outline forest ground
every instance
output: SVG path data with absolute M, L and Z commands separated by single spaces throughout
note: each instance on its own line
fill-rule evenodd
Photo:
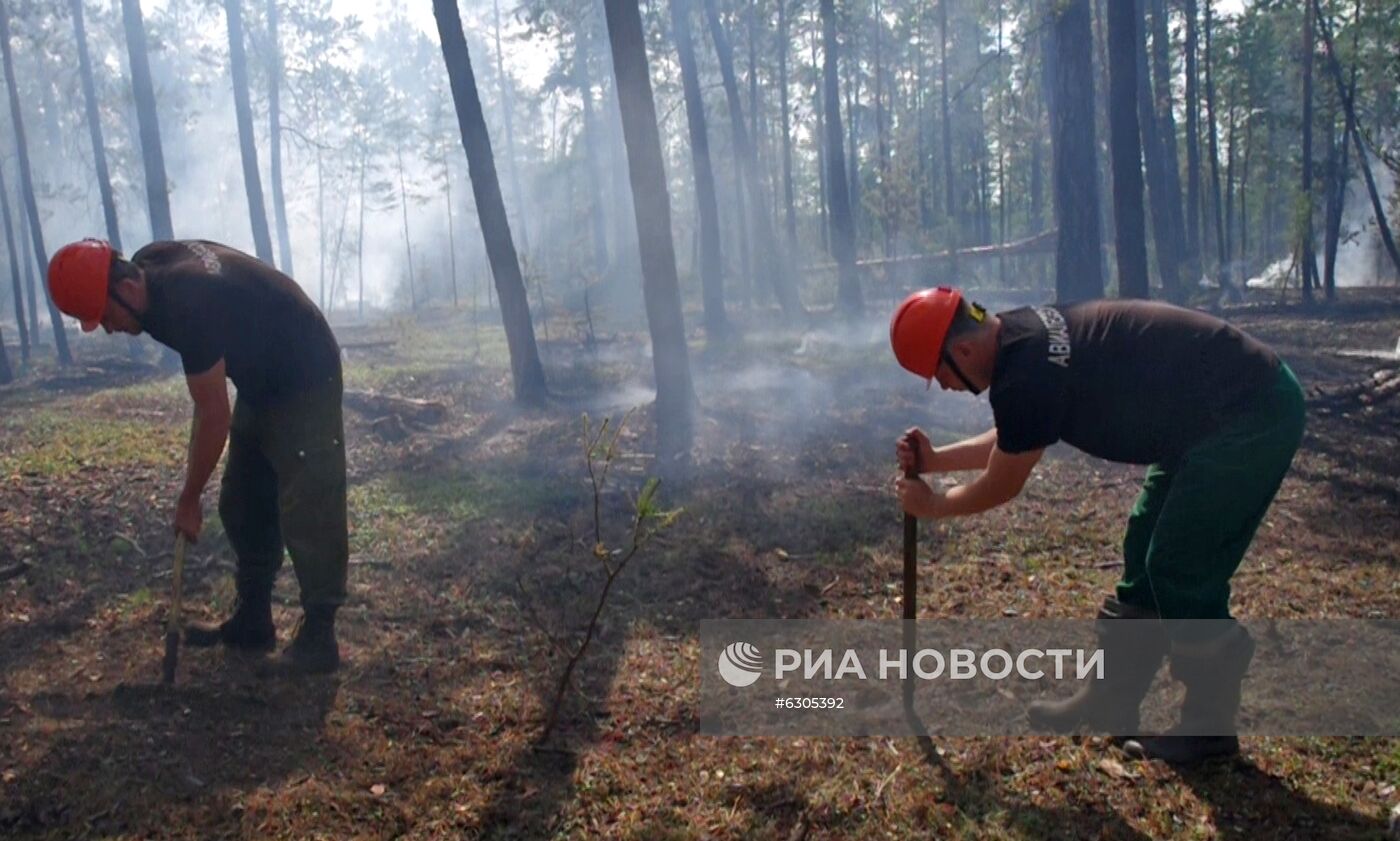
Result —
M 990 418 L 984 401 L 925 391 L 889 359 L 880 324 L 776 333 L 715 347 L 692 343 L 700 407 L 696 466 L 686 483 L 662 483 L 660 502 L 684 512 L 622 573 L 554 737 L 534 743 L 562 664 L 549 639 L 578 633 L 600 587 L 580 417 L 616 415 L 650 399 L 646 336 L 603 333 L 590 350 L 578 325 L 555 319 L 542 349 L 555 396 L 544 410 L 514 409 L 499 329 L 474 332 L 470 315 L 444 312 L 342 331 L 348 387 L 446 402 L 449 419 L 384 441 L 360 412 L 346 411 L 352 532 L 351 600 L 342 612 L 343 671 L 333 677 L 294 683 L 261 677 L 256 663 L 215 651 L 183 649 L 176 686 L 158 685 L 172 557 L 168 521 L 180 478 L 190 410 L 181 379 L 112 358 L 66 374 L 42 367 L 0 393 L 0 568 L 30 566 L 0 585 L 0 833 L 9 838 L 382 838 L 493 837 L 742 838 L 1377 838 L 1400 795 L 1400 740 L 1246 738 L 1244 758 L 1191 771 L 1123 762 L 1095 738 L 943 739 L 954 780 L 925 765 L 913 739 L 707 738 L 697 735 L 698 620 L 722 617 L 898 617 L 901 533 L 890 491 L 894 437 L 920 423 L 940 441 L 981 430 Z M 1238 616 L 1400 617 L 1400 399 L 1370 411 L 1311 416 L 1302 450 L 1234 583 Z M 979 518 L 923 529 L 920 612 L 923 617 L 1090 617 L 1116 578 L 1119 537 L 1142 471 L 1098 462 L 1056 447 L 1016 502 Z M 1333 348 L 1391 349 L 1400 335 L 1400 297 L 1393 290 L 1352 294 L 1316 313 L 1264 301 L 1230 317 L 1280 350 L 1307 385 L 1359 379 L 1381 364 L 1330 352 Z M 231 556 L 210 487 L 204 536 L 189 554 L 186 617 L 217 619 L 232 605 Z M 646 409 L 631 417 L 601 513 L 612 544 L 628 524 L 630 498 L 651 470 L 652 422 Z M 279 580 L 275 615 L 284 641 L 298 616 L 290 563 Z M 118 340 L 91 336 L 76 344 L 82 359 L 121 354 Z

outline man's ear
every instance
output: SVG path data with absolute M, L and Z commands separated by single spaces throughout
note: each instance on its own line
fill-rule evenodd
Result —
M 970 359 L 973 355 L 975 351 L 975 343 L 970 335 L 969 336 L 953 342 L 950 349 L 953 355 L 961 359 Z

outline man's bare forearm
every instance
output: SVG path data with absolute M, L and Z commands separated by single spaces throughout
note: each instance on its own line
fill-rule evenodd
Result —
M 934 454 L 934 463 L 938 470 L 943 471 L 978 470 L 986 468 L 992 451 L 996 444 L 997 438 L 996 429 L 992 428 L 976 436 L 935 449 Z
M 227 408 L 202 409 L 197 405 L 194 413 L 188 452 L 187 473 L 181 496 L 187 499 L 194 499 L 199 497 L 218 463 L 224 449 L 229 429 L 230 415 Z

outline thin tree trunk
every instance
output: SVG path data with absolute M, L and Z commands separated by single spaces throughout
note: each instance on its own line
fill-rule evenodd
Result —
M 526 403 L 541 403 L 546 395 L 545 380 L 532 325 L 526 292 L 501 193 L 488 134 L 457 6 L 455 0 L 433 0 L 433 7 L 449 77 L 486 252 L 501 300 L 502 317 L 510 353 L 516 400 Z
M 359 190 L 357 240 L 357 248 L 358 316 L 363 322 L 364 314 L 364 280 L 363 259 L 365 204 L 366 195 L 365 184 L 367 164 L 366 157 L 366 152 L 362 147 L 359 171 Z
M 416 290 L 416 282 L 408 216 L 408 205 L 409 199 L 406 189 L 402 152 L 402 143 L 396 145 L 397 170 L 399 178 L 403 230 L 407 259 L 407 265 L 411 307 L 416 312 L 418 304 Z
M 1095 160 L 1093 75 L 1091 63 L 1092 35 L 1088 0 L 1056 0 L 1048 10 L 1050 19 L 1045 41 L 1044 68 L 1050 108 L 1055 206 L 1058 229 L 1056 256 L 1056 279 L 1057 301 L 1065 302 L 1103 297 L 1104 290 L 1101 269 L 1097 169 Z
M 1218 130 L 1215 105 L 1215 91 L 1213 75 L 1213 58 L 1212 0 L 1204 0 L 1205 80 L 1206 89 L 1208 153 L 1210 157 L 1215 237 L 1217 242 L 1218 272 L 1218 282 L 1223 293 L 1231 299 L 1237 301 L 1243 300 L 1243 294 L 1237 287 L 1232 276 L 1229 258 L 1229 240 L 1226 228 L 1228 214 L 1222 204 L 1222 193 L 1219 172 Z M 1226 192 L 1230 188 L 1227 174 Z M 1230 147 L 1233 153 L 1233 140 Z
M 787 241 L 790 252 L 797 253 L 797 234 L 792 173 L 792 151 L 787 61 L 790 47 L 787 8 L 789 0 L 777 0 L 779 20 L 778 47 L 780 100 L 781 116 L 783 187 Z
M 729 327 L 724 306 L 722 262 L 719 215 L 702 92 L 697 68 L 690 23 L 690 3 L 686 0 L 672 0 L 670 5 L 673 31 L 677 46 L 688 125 L 697 206 L 698 266 L 701 279 L 706 333 L 712 339 L 719 339 L 728 333 Z
M 1180 277 L 1180 250 L 1176 243 L 1169 207 L 1170 202 L 1166 170 L 1171 163 L 1166 157 L 1155 110 L 1145 41 L 1147 25 L 1146 0 L 1136 0 L 1135 16 L 1142 24 L 1136 48 L 1137 60 L 1138 113 L 1147 179 L 1147 187 L 1157 267 L 1164 294 L 1170 301 L 1183 299 Z
M 146 37 L 139 0 L 121 0 L 130 67 L 132 88 L 136 106 L 144 169 L 145 183 L 153 240 L 172 240 L 174 237 L 163 153 L 153 84 L 149 64 Z
M 30 233 L 35 257 L 42 275 L 47 275 L 48 255 L 45 246 L 34 188 L 11 48 L 8 14 L 8 0 L 0 0 L 0 47 L 3 51 L 3 62 L 7 85 L 21 182 L 21 189 L 30 226 Z M 72 363 L 61 314 L 48 294 L 48 283 L 44 283 L 44 290 L 53 329 L 57 354 L 60 363 L 65 366 Z
M 267 9 L 269 52 L 268 79 L 269 87 L 269 115 L 270 177 L 278 244 L 279 266 L 286 275 L 295 276 L 283 184 L 282 167 L 280 91 L 283 73 L 283 63 L 279 37 L 279 0 L 267 0 Z
M 589 208 L 593 245 L 595 271 L 600 278 L 607 274 L 609 262 L 605 219 L 603 213 L 603 186 L 599 176 L 601 169 L 598 151 L 598 128 L 594 114 L 591 78 L 588 69 L 588 59 L 591 43 L 591 30 L 585 23 L 578 32 L 575 53 L 577 81 L 583 109 L 583 133 L 590 190 Z
M 1303 0 L 1305 8 L 1302 53 L 1302 164 L 1300 189 L 1304 207 L 1301 221 L 1295 235 L 1300 238 L 1299 251 L 1302 268 L 1302 293 L 1305 301 L 1312 302 L 1314 295 L 1314 288 L 1317 284 L 1317 271 L 1313 240 L 1313 177 L 1312 154 L 1313 90 L 1314 17 L 1313 3 L 1309 0 Z
M 720 20 L 714 0 L 704 0 L 705 12 L 718 59 L 732 126 L 735 151 L 747 190 L 750 223 L 757 239 L 754 252 L 763 256 L 763 271 L 772 283 L 774 292 L 785 316 L 790 319 L 802 318 L 804 311 L 781 242 L 774 238 L 760 183 L 755 149 L 746 129 L 734 71 L 731 45 Z
M 640 14 L 635 0 L 605 0 L 604 4 L 623 125 L 643 276 L 643 292 L 652 344 L 656 388 L 657 458 L 663 466 L 687 464 L 693 441 L 695 399 L 683 321 L 672 236 L 670 206 Z
M 1007 238 L 1007 204 L 1008 188 L 1006 176 L 1007 134 L 1005 107 L 1005 90 L 999 86 L 997 97 L 997 141 L 998 149 L 997 172 L 998 202 L 998 245 L 1005 245 Z M 997 0 L 997 61 L 998 75 L 1004 79 L 1003 23 L 1004 9 L 1002 0 Z M 1007 287 L 1007 264 L 1005 255 L 998 255 L 998 274 L 999 282 L 1003 287 Z M 1136 120 L 1134 114 L 1134 146 L 1136 149 Z M 1140 172 L 1138 178 L 1140 184 Z
M 1173 245 L 1178 260 L 1189 267 L 1192 259 L 1185 242 L 1185 225 L 1178 159 L 1176 127 L 1173 105 L 1168 16 L 1165 0 L 1151 0 L 1153 7 L 1152 64 L 1158 131 L 1163 153 L 1166 199 Z M 1177 294 L 1183 299 L 1188 292 L 1184 284 Z
M 0 165 L 0 209 L 3 213 L 3 220 L 7 252 L 9 259 L 12 283 L 12 293 L 17 325 L 20 336 L 21 356 L 22 362 L 27 363 L 30 358 L 29 327 L 26 322 L 24 300 L 22 292 L 21 263 L 26 262 L 16 245 L 7 187 L 3 175 L 3 167 Z
M 224 0 L 230 53 L 230 63 L 242 166 L 256 256 L 265 263 L 274 264 L 274 258 L 260 178 L 248 86 L 246 60 L 243 36 L 241 0 Z
M 1197 65 L 1197 0 L 1184 0 L 1183 9 L 1185 16 L 1185 102 L 1187 168 L 1186 229 L 1185 239 L 1188 279 L 1193 283 L 1202 276 L 1201 237 L 1201 169 L 1199 135 L 1199 99 Z M 1212 1 L 1204 0 L 1207 5 Z
M 85 109 L 85 114 L 94 156 L 95 168 L 109 244 L 118 252 L 124 251 L 122 244 L 100 121 L 84 23 L 84 13 L 82 0 L 70 0 L 70 10 L 73 20 Z
M 819 232 L 822 249 L 829 254 L 833 254 L 829 211 L 831 199 L 827 178 L 828 173 L 824 92 L 824 74 L 814 72 L 812 98 L 817 130 L 813 132 L 813 144 L 816 150 L 819 190 L 820 194 L 819 211 Z M 810 43 L 812 68 L 818 67 L 817 48 L 817 31 L 821 30 L 819 17 L 815 22 Z M 817 14 L 817 9 L 813 8 L 814 18 Z
M 957 210 L 957 194 L 953 163 L 948 81 L 948 6 L 951 0 L 938 0 L 940 39 L 940 82 L 942 149 L 944 175 L 945 209 L 949 252 L 955 254 L 961 240 L 959 220 Z M 956 273 L 956 258 L 951 268 Z
M 23 266 L 23 271 L 31 340 L 35 347 L 43 346 L 42 333 L 39 326 L 35 272 L 36 265 L 31 252 L 28 258 L 23 256 L 24 250 L 29 248 L 32 241 L 29 218 L 22 195 L 17 194 L 16 199 L 19 211 L 19 241 L 20 251 L 15 254 Z
M 447 215 L 447 224 L 449 248 L 449 267 L 454 311 L 459 307 L 459 301 L 457 279 L 457 266 L 455 240 L 455 229 L 451 185 L 451 172 L 450 163 L 445 154 L 442 160 L 444 171 L 444 185 Z
M 1136 18 L 1131 0 L 1108 0 L 1107 29 L 1110 92 L 1109 97 L 1110 143 L 1117 265 L 1120 297 L 1150 298 L 1146 248 L 1145 214 L 1137 113 Z
M 1400 254 L 1386 218 L 1384 207 L 1375 182 L 1359 129 L 1352 97 L 1346 93 L 1339 62 L 1336 57 L 1332 40 L 1330 24 L 1318 0 L 1312 0 L 1308 7 L 1317 14 L 1317 23 L 1324 40 L 1329 70 L 1347 113 L 1352 140 L 1357 151 L 1357 162 L 1361 169 L 1372 205 L 1381 239 L 1396 271 L 1400 274 Z
M 504 70 L 500 31 L 499 0 L 493 0 L 495 53 L 500 98 L 503 114 L 506 139 L 506 152 L 510 166 L 511 189 L 516 210 L 522 249 L 527 255 L 530 251 L 530 243 L 523 196 L 519 178 L 519 163 L 513 128 L 513 99 L 510 85 Z
M 1329 122 L 1329 173 L 1332 179 L 1328 195 L 1328 206 L 1326 226 L 1324 284 L 1328 300 L 1334 300 L 1336 287 L 1335 266 L 1339 249 L 1342 217 L 1344 211 L 1350 174 L 1348 164 L 1348 137 L 1352 126 L 1350 114 L 1343 109 L 1343 125 L 1340 138 L 1334 135 L 1335 114 Z M 1353 28 L 1352 55 L 1359 56 L 1358 46 L 1360 25 L 1361 4 L 1358 0 Z M 1357 83 L 1358 60 L 1351 68 L 1347 97 L 1354 101 Z
M 834 0 L 820 0 L 823 29 L 823 57 L 825 132 L 827 151 L 827 182 L 831 206 L 830 210 L 833 255 L 838 265 L 838 299 L 841 307 L 848 317 L 856 317 L 863 309 L 863 296 L 856 268 L 855 233 L 846 178 L 839 102 L 836 27 Z
M 874 96 L 877 157 L 876 168 L 878 177 L 882 239 L 882 254 L 887 258 L 892 256 L 894 235 L 893 218 L 890 212 L 889 192 L 891 188 L 889 181 L 889 144 L 885 122 L 886 118 L 883 91 L 883 76 L 884 70 L 881 33 L 882 21 L 880 0 L 874 0 L 874 14 L 872 22 L 874 41 Z

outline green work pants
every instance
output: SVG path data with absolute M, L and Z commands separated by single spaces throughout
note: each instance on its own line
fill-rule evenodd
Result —
M 1228 619 L 1229 581 L 1239 565 L 1279 487 L 1301 441 L 1304 424 L 1304 396 L 1296 377 L 1282 362 L 1273 384 L 1172 465 L 1154 464 L 1147 469 L 1143 488 L 1131 513 L 1123 543 L 1125 567 L 1116 595 L 1121 602 L 1156 610 L 1163 619 Z M 1189 636 L 1194 623 L 1183 623 L 1182 634 Z
M 291 557 L 300 588 L 302 606 L 336 606 L 345 601 L 348 558 L 345 451 L 342 412 L 342 385 L 338 375 L 310 391 L 270 407 L 252 406 L 240 397 L 235 403 L 230 430 L 228 455 L 221 486 L 219 513 L 237 557 L 236 579 L 240 592 L 270 590 L 283 561 L 284 545 Z

